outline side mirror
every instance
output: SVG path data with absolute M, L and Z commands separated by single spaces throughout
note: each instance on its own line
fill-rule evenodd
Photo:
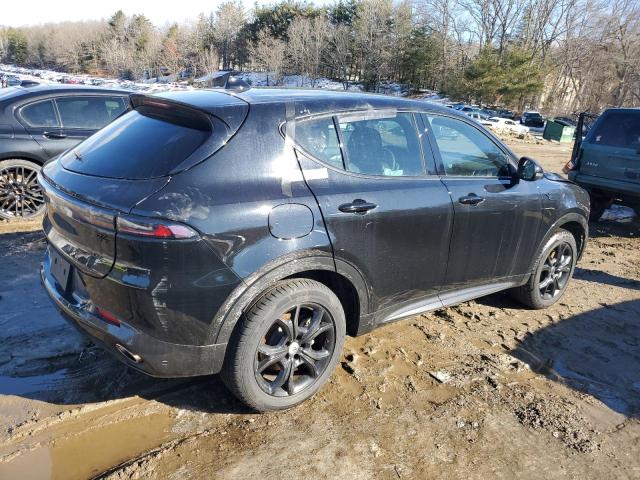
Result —
M 517 175 L 518 178 L 527 181 L 533 181 L 538 180 L 542 178 L 544 174 L 542 167 L 533 159 L 525 156 L 520 159 L 518 164 Z

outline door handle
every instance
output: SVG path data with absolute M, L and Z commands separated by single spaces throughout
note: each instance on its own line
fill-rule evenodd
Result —
M 459 203 L 467 205 L 476 205 L 485 201 L 484 197 L 479 196 L 474 193 L 471 193 L 466 196 L 460 197 L 459 199 Z
M 362 199 L 355 199 L 353 202 L 340 205 L 338 208 L 341 212 L 346 213 L 352 213 L 363 214 L 367 212 L 376 208 L 377 206 L 376 204 L 368 202 Z
M 67 135 L 62 133 L 52 132 L 44 132 L 43 135 L 44 136 L 47 138 L 54 139 L 63 139 L 67 137 Z

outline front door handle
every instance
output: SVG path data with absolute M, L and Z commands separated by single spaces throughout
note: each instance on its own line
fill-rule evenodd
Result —
M 341 212 L 346 213 L 352 213 L 363 214 L 367 212 L 376 208 L 377 206 L 376 204 L 368 202 L 362 199 L 355 199 L 353 202 L 340 205 L 338 208 Z
M 43 135 L 44 136 L 47 138 L 52 139 L 63 139 L 67 137 L 67 135 L 62 133 L 56 132 L 44 132 Z
M 467 205 L 476 205 L 483 202 L 485 200 L 484 198 L 479 196 L 474 193 L 471 193 L 466 196 L 460 197 L 459 199 L 459 203 Z

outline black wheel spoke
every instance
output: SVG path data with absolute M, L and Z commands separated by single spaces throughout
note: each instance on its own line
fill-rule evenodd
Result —
M 286 336 L 289 341 L 293 341 L 295 337 L 294 332 L 293 321 L 282 318 L 280 318 L 276 320 L 278 326 Z
M 276 353 L 270 355 L 266 355 L 266 357 L 258 364 L 257 371 L 260 373 L 264 372 L 264 370 L 278 363 L 282 363 L 286 360 L 287 350 L 286 348 Z
M 305 348 L 301 350 L 301 355 L 303 358 L 306 357 L 314 361 L 320 361 L 325 359 L 331 355 L 329 351 L 324 349 L 320 350 L 315 350 L 311 348 Z
M 291 377 L 293 370 L 293 361 L 290 359 L 286 359 L 282 364 L 282 369 L 278 373 L 276 377 L 270 384 L 271 393 L 275 393 L 276 390 L 281 388 L 286 382 L 290 382 Z

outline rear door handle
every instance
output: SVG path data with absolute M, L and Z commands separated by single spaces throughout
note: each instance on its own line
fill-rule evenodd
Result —
M 62 133 L 56 132 L 44 132 L 43 135 L 44 136 L 47 138 L 52 139 L 63 139 L 67 137 L 67 135 Z
M 376 208 L 377 206 L 376 204 L 368 202 L 362 199 L 355 199 L 353 202 L 340 205 L 338 208 L 341 212 L 346 213 L 352 213 L 363 214 L 367 212 Z
M 479 196 L 474 193 L 471 193 L 466 196 L 460 197 L 459 199 L 459 203 L 467 205 L 476 205 L 483 202 L 485 200 L 484 197 Z

